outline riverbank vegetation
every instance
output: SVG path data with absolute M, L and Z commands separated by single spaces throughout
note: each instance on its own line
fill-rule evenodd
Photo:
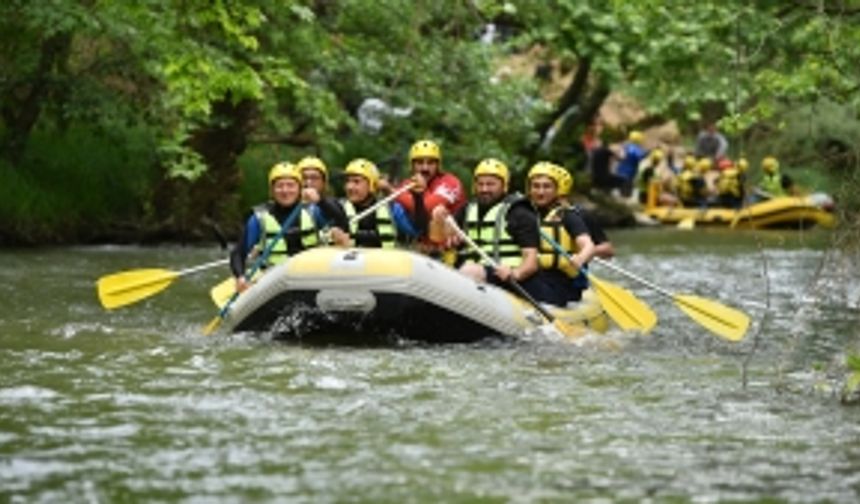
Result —
M 639 102 L 647 113 L 637 128 L 674 119 L 689 139 L 704 120 L 717 119 L 732 141 L 734 153 L 755 160 L 772 153 L 807 186 L 834 191 L 848 233 L 858 229 L 860 154 L 860 7 L 854 2 L 700 2 L 676 0 L 657 5 L 643 1 L 403 1 L 399 0 L 214 2 L 194 5 L 173 0 L 136 2 L 63 0 L 36 2 L 9 0 L 0 7 L 0 146 L 0 237 L 4 243 L 206 239 L 214 224 L 232 233 L 248 205 L 263 196 L 262 173 L 275 161 L 316 153 L 337 168 L 356 155 L 371 157 L 393 176 L 403 175 L 405 150 L 414 138 L 429 136 L 444 143 L 446 165 L 463 176 L 483 156 L 503 157 L 519 174 L 536 158 L 552 158 L 574 169 L 584 163 L 578 136 L 612 93 L 621 93 Z M 538 59 L 540 71 L 523 73 L 506 64 L 514 54 Z

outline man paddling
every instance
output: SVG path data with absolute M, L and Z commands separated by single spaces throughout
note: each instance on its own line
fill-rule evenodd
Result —
M 379 172 L 375 164 L 365 159 L 358 158 L 350 162 L 343 172 L 346 178 L 344 188 L 346 196 L 340 203 L 346 216 L 349 220 L 347 243 L 353 246 L 377 248 L 393 248 L 397 242 L 405 242 L 418 236 L 420 231 L 427 227 L 427 217 L 422 204 L 418 200 L 415 209 L 415 222 L 411 221 L 401 204 L 395 201 L 389 205 L 381 205 L 373 212 L 357 221 L 355 217 L 365 210 L 375 205 L 377 201 L 376 195 L 380 179 Z M 420 194 L 416 198 L 420 201 Z
M 597 252 L 588 226 L 578 211 L 570 206 L 565 199 L 573 188 L 573 178 L 563 167 L 549 162 L 539 162 L 528 171 L 526 184 L 529 199 L 537 212 L 541 231 L 554 240 L 554 244 L 542 238 L 538 250 L 539 278 L 546 284 L 550 296 L 542 300 L 558 306 L 565 306 L 569 303 L 581 300 L 583 290 L 588 288 L 588 281 L 582 270 Z M 611 246 L 604 249 L 604 253 L 611 253 Z M 556 244 L 563 250 L 558 250 Z
M 496 266 L 484 265 L 479 262 L 479 254 L 470 248 L 462 248 L 458 255 L 458 262 L 462 273 L 480 282 L 486 282 L 509 289 L 509 281 L 517 282 L 536 300 L 546 300 L 549 294 L 544 285 L 535 275 L 538 270 L 537 252 L 540 241 L 535 213 L 525 198 L 518 194 L 508 195 L 509 171 L 506 165 L 497 159 L 488 158 L 481 161 L 474 170 L 473 187 L 476 198 L 455 214 L 455 220 L 467 236 L 491 258 L 495 261 Z M 433 219 L 445 220 L 447 210 L 443 209 L 434 212 Z M 450 245 L 458 245 L 460 241 L 456 234 L 452 234 L 448 241 Z
M 270 246 L 270 253 L 264 266 L 276 265 L 284 261 L 287 257 L 319 244 L 318 231 L 311 209 L 300 208 L 297 218 L 289 219 L 297 205 L 301 205 L 302 185 L 302 175 L 296 166 L 288 162 L 281 162 L 270 168 L 268 179 L 271 201 L 255 206 L 247 220 L 241 234 L 241 238 L 233 249 L 230 256 L 230 268 L 236 283 L 236 291 L 243 292 L 249 285 L 249 281 L 245 278 L 246 258 L 261 254 L 270 244 L 270 240 L 278 240 Z M 292 219 L 290 228 L 282 230 L 282 224 Z

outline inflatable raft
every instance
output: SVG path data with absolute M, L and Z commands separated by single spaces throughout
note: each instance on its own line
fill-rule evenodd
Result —
M 746 229 L 805 229 L 816 225 L 829 228 L 835 226 L 836 220 L 832 212 L 833 206 L 832 199 L 822 194 L 814 194 L 803 197 L 779 197 L 753 204 L 738 210 L 729 208 L 708 208 L 702 209 L 655 206 L 647 207 L 643 210 L 643 214 L 664 224 L 675 224 L 691 220 L 698 226 L 717 226 Z
M 289 261 L 269 270 L 254 286 L 239 296 L 225 317 L 223 326 L 234 332 L 270 332 L 274 338 L 305 342 L 365 345 L 389 344 L 405 340 L 435 343 L 473 342 L 490 337 L 528 337 L 547 323 L 532 306 L 504 289 L 476 282 L 436 260 L 406 250 L 315 248 L 293 256 Z M 582 301 L 574 308 L 553 310 L 553 314 L 565 322 L 582 328 L 582 334 L 606 331 L 609 321 L 594 295 L 587 291 Z

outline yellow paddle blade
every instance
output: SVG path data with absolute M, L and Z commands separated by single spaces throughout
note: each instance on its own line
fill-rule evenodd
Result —
M 215 317 L 204 327 L 203 332 L 203 336 L 208 336 L 215 332 L 220 325 L 222 318 L 220 314 Z
M 112 309 L 127 305 L 151 296 L 165 289 L 180 275 L 176 272 L 163 269 L 141 269 L 122 272 L 102 277 L 97 281 L 97 290 L 99 299 L 103 307 L 107 309 Z
M 701 325 L 722 338 L 735 342 L 743 339 L 750 323 L 750 319 L 745 313 L 712 300 L 691 295 L 673 295 L 674 299 L 679 308 Z
M 588 278 L 597 291 L 597 295 L 602 307 L 613 321 L 624 330 L 637 330 L 647 334 L 657 323 L 657 315 L 642 301 L 631 292 L 619 286 L 600 279 L 589 273 Z
M 215 305 L 221 308 L 228 302 L 235 292 L 235 279 L 231 277 L 224 280 L 210 289 L 210 296 Z M 258 270 L 253 276 L 251 280 L 251 284 L 255 282 L 263 275 L 263 271 Z
M 677 227 L 678 229 L 689 230 L 695 228 L 695 219 L 692 217 L 687 217 L 678 222 Z
M 210 296 L 215 305 L 220 308 L 226 304 L 235 292 L 235 285 L 236 281 L 234 278 L 230 277 L 219 283 L 210 289 Z

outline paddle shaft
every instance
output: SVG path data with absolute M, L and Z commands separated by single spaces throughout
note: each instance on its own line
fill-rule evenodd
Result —
M 591 282 L 597 292 L 598 299 L 606 312 L 622 329 L 637 329 L 647 333 L 653 328 L 657 321 L 657 317 L 650 308 L 628 291 L 607 282 L 598 279 L 588 272 L 586 268 L 578 268 Z M 544 240 L 551 244 L 553 248 L 571 262 L 573 257 L 552 237 L 540 228 L 540 234 Z
M 415 182 L 410 182 L 383 198 L 377 201 L 372 205 L 366 209 L 351 218 L 350 219 L 350 224 L 357 222 L 374 212 L 382 206 L 397 198 L 402 194 L 410 190 L 415 186 Z
M 265 262 L 268 258 L 277 242 L 281 239 L 296 220 L 304 207 L 301 203 L 297 203 L 296 207 L 288 216 L 282 224 L 279 233 L 269 241 L 261 254 L 256 260 L 251 269 L 244 274 L 246 280 L 251 279 L 257 271 Z M 239 295 L 238 289 L 219 311 L 218 319 L 223 319 Z
M 446 219 L 446 221 L 459 237 L 478 253 L 484 262 L 496 268 L 500 265 L 482 249 L 461 229 L 452 216 L 449 215 Z M 546 309 L 535 299 L 515 280 L 510 276 L 507 281 L 511 287 L 515 289 L 519 295 L 528 301 L 533 307 L 539 311 L 544 318 L 550 322 L 554 322 L 556 317 Z
M 708 304 L 703 304 L 704 300 L 698 301 L 690 296 L 674 294 L 634 274 L 606 261 L 594 258 L 601 264 L 644 285 L 682 305 L 700 314 L 729 328 L 735 328 L 748 326 L 748 316 L 741 312 L 718 304 L 708 300 Z M 736 338 L 728 336 L 729 332 L 721 330 L 710 329 L 725 338 L 735 341 L 741 338 L 742 334 Z M 707 327 L 700 319 L 687 312 L 694 320 Z M 741 322 L 740 318 L 747 319 Z
M 592 259 L 596 262 L 636 281 L 667 297 L 675 299 L 675 295 L 655 284 L 615 265 L 608 261 L 602 259 L 597 256 Z

